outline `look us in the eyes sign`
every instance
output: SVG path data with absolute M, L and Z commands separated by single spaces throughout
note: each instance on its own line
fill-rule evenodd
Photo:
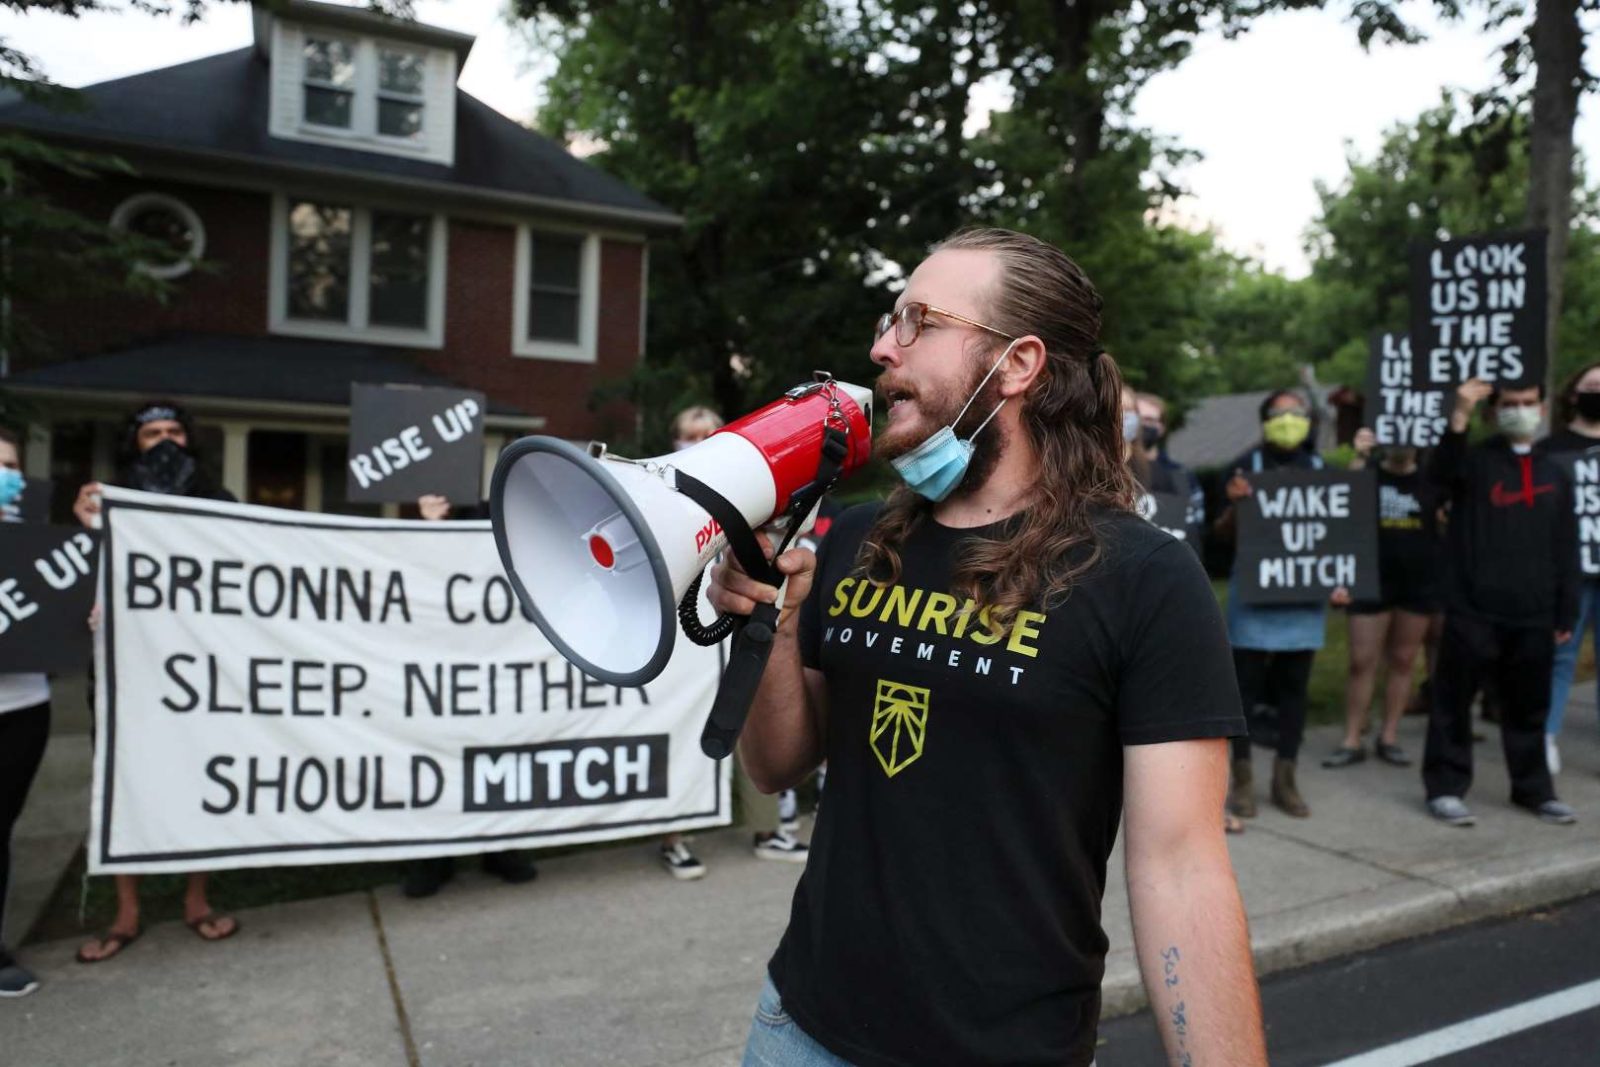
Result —
M 1244 603 L 1255 605 L 1315 604 L 1325 602 L 1335 589 L 1346 588 L 1354 601 L 1376 599 L 1379 594 L 1375 476 L 1371 471 L 1281 470 L 1246 474 L 1252 493 L 1238 502 L 1238 547 L 1234 573 L 1237 594 Z

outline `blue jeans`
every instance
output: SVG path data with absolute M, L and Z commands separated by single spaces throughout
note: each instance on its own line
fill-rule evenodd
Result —
M 1586 580 L 1581 585 L 1579 595 L 1579 614 L 1570 640 L 1566 644 L 1556 646 L 1552 673 L 1551 702 L 1546 724 L 1546 733 L 1556 736 L 1560 733 L 1575 672 L 1580 648 L 1586 629 L 1593 629 L 1593 642 L 1598 656 L 1600 656 L 1600 581 Z
M 765 979 L 758 1000 L 742 1061 L 742 1067 L 851 1067 L 849 1062 L 836 1056 L 817 1043 L 784 1011 L 780 996 L 769 976 Z

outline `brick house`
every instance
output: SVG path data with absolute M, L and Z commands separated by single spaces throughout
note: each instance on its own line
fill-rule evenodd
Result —
M 624 377 L 643 356 L 648 239 L 681 223 L 660 205 L 463 92 L 455 84 L 473 42 L 471 36 L 312 0 L 255 6 L 252 47 L 89 87 L 85 112 L 59 112 L 12 100 L 0 107 L 0 123 L 64 145 L 112 152 L 132 165 L 137 175 L 54 181 L 47 191 L 58 203 L 171 242 L 173 258 L 143 268 L 173 279 L 177 291 L 170 303 L 61 299 L 22 310 L 49 340 L 47 353 L 15 356 L 3 386 L 36 401 L 44 416 L 29 429 L 28 474 L 55 479 L 57 514 L 82 480 L 111 475 L 122 419 L 141 397 L 172 396 L 196 413 L 203 450 L 240 500 L 310 510 L 363 511 L 343 499 L 349 388 L 352 381 L 466 386 L 489 396 L 485 468 L 507 440 L 532 431 L 580 440 L 630 432 L 626 407 L 590 409 L 595 387 Z

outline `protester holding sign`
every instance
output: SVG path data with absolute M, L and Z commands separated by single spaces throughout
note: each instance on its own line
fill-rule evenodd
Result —
M 1375 600 L 1357 601 L 1348 606 L 1349 672 L 1346 694 L 1346 733 L 1342 743 L 1321 765 L 1330 768 L 1345 767 L 1366 759 L 1363 739 L 1380 660 L 1387 662 L 1383 721 L 1373 746 L 1378 759 L 1396 766 L 1409 766 L 1412 760 L 1398 744 L 1397 729 L 1410 697 L 1414 666 L 1433 618 L 1440 609 L 1438 562 L 1440 548 L 1436 528 L 1437 494 L 1418 466 L 1418 449 L 1407 444 L 1384 447 L 1377 471 L 1380 596 Z M 1363 427 L 1354 438 L 1356 456 L 1350 468 L 1364 469 L 1377 441 L 1374 431 Z
M 400 891 L 408 898 L 419 899 L 434 896 L 455 874 L 456 856 L 440 856 L 409 860 L 404 864 Z M 483 871 L 511 885 L 525 884 L 537 878 L 537 867 L 531 858 L 521 851 L 510 850 L 483 854 L 480 861 Z M 469 520 L 487 517 L 487 505 L 483 504 L 455 509 L 444 494 L 425 494 L 416 501 L 419 513 L 424 521 Z
M 1552 775 L 1560 773 L 1559 737 L 1585 631 L 1592 630 L 1595 649 L 1600 655 L 1600 361 L 1584 367 L 1567 380 L 1558 402 L 1558 419 L 1563 425 L 1540 444 L 1544 452 L 1571 466 L 1577 520 L 1581 584 L 1572 640 L 1557 646 L 1554 661 L 1550 707 L 1545 729 L 1546 756 Z
M 51 691 L 47 676 L 41 673 L 0 674 L 0 932 L 4 929 L 5 908 L 9 887 L 11 835 L 45 750 L 49 732 Z M 0 427 L 0 507 L 20 497 L 25 481 L 21 472 L 20 439 L 9 430 Z M 38 988 L 37 979 L 14 959 L 4 944 L 0 942 L 0 997 L 21 997 Z M 7 512 L 0 521 L 19 521 L 20 515 Z
M 1472 701 L 1486 680 L 1495 682 L 1501 699 L 1501 733 L 1513 803 L 1554 824 L 1575 822 L 1573 810 L 1556 799 L 1543 745 L 1555 646 L 1570 641 L 1578 610 L 1577 556 L 1570 484 L 1556 462 L 1532 449 L 1543 415 L 1543 386 L 1497 388 L 1477 378 L 1460 385 L 1448 429 L 1433 457 L 1429 475 L 1451 503 L 1447 534 L 1446 620 L 1436 669 L 1423 769 L 1429 812 L 1453 827 L 1473 825 L 1475 817 L 1463 801 L 1472 781 Z M 1487 397 L 1499 433 L 1472 448 L 1465 437 L 1474 409 Z
M 1278 733 L 1270 796 L 1274 804 L 1293 817 L 1308 817 L 1311 811 L 1298 789 L 1295 768 L 1306 720 L 1308 689 L 1313 658 L 1324 642 L 1326 605 L 1320 592 L 1314 601 L 1283 605 L 1245 605 L 1236 579 L 1230 579 L 1227 620 L 1237 681 L 1245 714 L 1249 714 L 1259 699 L 1270 692 L 1278 707 Z M 1249 475 L 1285 469 L 1322 470 L 1325 464 L 1312 448 L 1315 419 L 1309 404 L 1295 390 L 1281 389 L 1269 394 L 1259 406 L 1263 441 L 1237 459 L 1225 490 L 1229 504 L 1213 525 L 1218 537 L 1237 542 L 1237 503 L 1253 493 Z M 1249 737 L 1233 738 L 1232 782 L 1228 810 L 1245 819 L 1257 815 Z M 1340 587 L 1331 596 L 1331 603 L 1348 603 L 1348 593 Z
M 233 494 L 215 484 L 192 444 L 195 429 L 189 413 L 174 403 L 159 400 L 144 403 L 129 416 L 120 447 L 118 485 L 160 494 L 233 501 Z M 141 932 L 138 875 L 116 875 L 117 913 L 109 929 L 77 950 L 78 962 L 93 963 L 110 959 L 139 937 Z M 217 941 L 230 937 L 240 929 L 235 917 L 214 913 L 207 898 L 207 872 L 190 873 L 184 899 L 185 922 L 202 940 Z M 73 511 L 86 528 L 99 526 L 101 483 L 88 483 L 80 489 Z
M 755 857 L 804 864 L 808 855 L 808 846 L 799 840 L 798 796 L 794 789 L 782 790 L 775 799 L 770 799 L 757 790 L 744 773 L 742 764 L 736 762 L 739 776 L 739 793 L 742 820 L 747 826 L 773 828 L 753 831 L 752 846 Z M 674 451 L 683 451 L 703 441 L 725 424 L 723 418 L 710 407 L 695 405 L 679 411 L 671 423 Z M 684 835 L 672 832 L 660 843 L 660 861 L 669 874 L 680 880 L 693 880 L 704 876 L 706 869 L 703 863 L 690 849 Z
M 1205 505 L 1204 490 L 1199 480 L 1185 466 L 1170 458 L 1164 444 L 1167 433 L 1165 399 L 1153 393 L 1136 393 L 1135 400 L 1140 419 L 1139 445 L 1149 465 L 1150 479 L 1146 486 L 1151 492 L 1181 494 L 1186 498 L 1186 526 L 1190 545 L 1198 554 L 1202 554 L 1204 533 Z

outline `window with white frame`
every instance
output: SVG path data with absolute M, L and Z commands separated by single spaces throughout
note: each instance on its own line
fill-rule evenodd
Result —
M 302 51 L 302 118 L 305 126 L 317 132 L 420 143 L 424 134 L 429 60 L 426 53 L 365 39 L 348 39 L 313 31 L 306 34 Z
M 356 94 L 355 46 L 351 41 L 333 37 L 307 36 L 304 47 L 304 95 L 303 116 L 306 123 L 331 129 L 348 130 L 352 129 Z
M 377 112 L 377 132 L 382 136 L 409 139 L 421 138 L 423 129 L 426 58 L 417 53 L 379 46 L 377 50 L 378 57 Z
M 442 342 L 444 239 L 444 220 L 438 216 L 295 197 L 278 197 L 275 201 L 273 327 L 280 332 L 333 337 L 362 337 L 434 347 Z
M 519 229 L 513 350 L 517 355 L 585 362 L 594 362 L 598 284 L 598 244 L 596 236 L 580 232 L 523 227 Z

